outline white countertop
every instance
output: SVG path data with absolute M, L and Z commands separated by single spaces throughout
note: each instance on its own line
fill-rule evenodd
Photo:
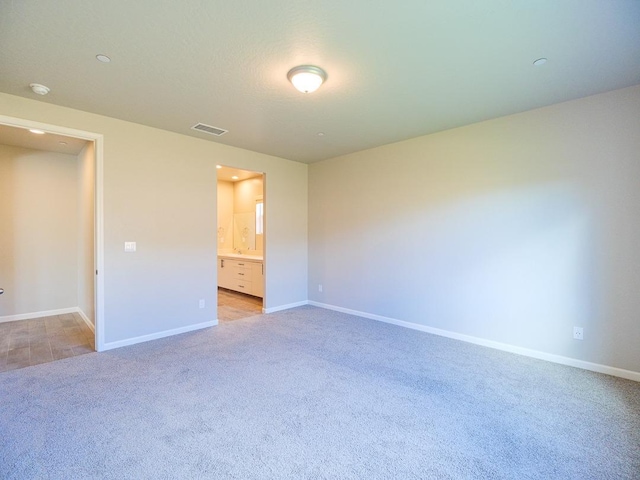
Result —
M 247 260 L 259 261 L 263 261 L 263 256 L 259 255 L 242 254 L 232 253 L 218 253 L 218 258 L 242 259 Z

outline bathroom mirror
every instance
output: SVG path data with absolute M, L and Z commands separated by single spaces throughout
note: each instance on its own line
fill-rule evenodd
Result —
M 255 225 L 256 227 L 255 212 L 249 213 L 240 213 L 234 214 L 234 230 L 233 241 L 234 249 L 237 250 L 243 251 L 256 249 L 256 236 Z

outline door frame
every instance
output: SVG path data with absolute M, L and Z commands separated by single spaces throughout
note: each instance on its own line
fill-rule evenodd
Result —
M 94 263 L 96 271 L 94 286 L 95 332 L 95 347 L 97 352 L 104 351 L 105 337 L 104 294 L 104 215 L 103 184 L 104 138 L 102 134 L 80 130 L 24 119 L 2 115 L 0 115 L 0 124 L 13 127 L 31 129 L 40 129 L 51 133 L 94 142 L 95 185 L 94 198 L 94 210 L 95 214 L 94 227 Z

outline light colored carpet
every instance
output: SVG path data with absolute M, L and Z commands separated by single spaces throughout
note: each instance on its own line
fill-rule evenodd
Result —
M 101 478 L 126 479 L 272 478 L 517 479 L 640 479 L 640 387 L 638 383 L 548 363 L 312 307 L 247 318 L 206 330 L 102 353 L 94 353 L 0 374 L 0 479 L 68 479 Z

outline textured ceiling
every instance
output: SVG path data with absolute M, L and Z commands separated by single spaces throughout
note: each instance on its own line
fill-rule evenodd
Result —
M 0 5 L 0 91 L 140 123 L 301 162 L 310 162 L 504 115 L 640 83 L 640 0 L 397 0 L 245 1 L 157 0 L 1 0 Z M 286 81 L 287 70 L 299 64 L 315 64 L 327 70 L 328 81 L 314 94 L 300 94 Z M 189 129 L 199 121 L 230 131 L 219 139 Z M 32 81 L 52 88 L 48 97 L 38 97 L 27 88 Z M 111 56 L 112 62 L 104 65 L 94 58 L 97 53 Z M 531 63 L 540 56 L 550 59 L 545 66 L 535 68 Z
M 243 170 L 224 166 L 220 166 L 223 167 L 217 170 L 217 181 L 224 181 L 233 182 L 240 181 L 261 176 L 263 173 L 258 172 Z M 233 179 L 234 176 L 238 178 Z
M 6 145 L 48 151 L 73 155 L 78 155 L 87 144 L 87 141 L 75 138 L 48 133 L 43 135 L 33 134 L 28 129 L 15 127 L 4 125 L 0 125 L 0 145 Z

